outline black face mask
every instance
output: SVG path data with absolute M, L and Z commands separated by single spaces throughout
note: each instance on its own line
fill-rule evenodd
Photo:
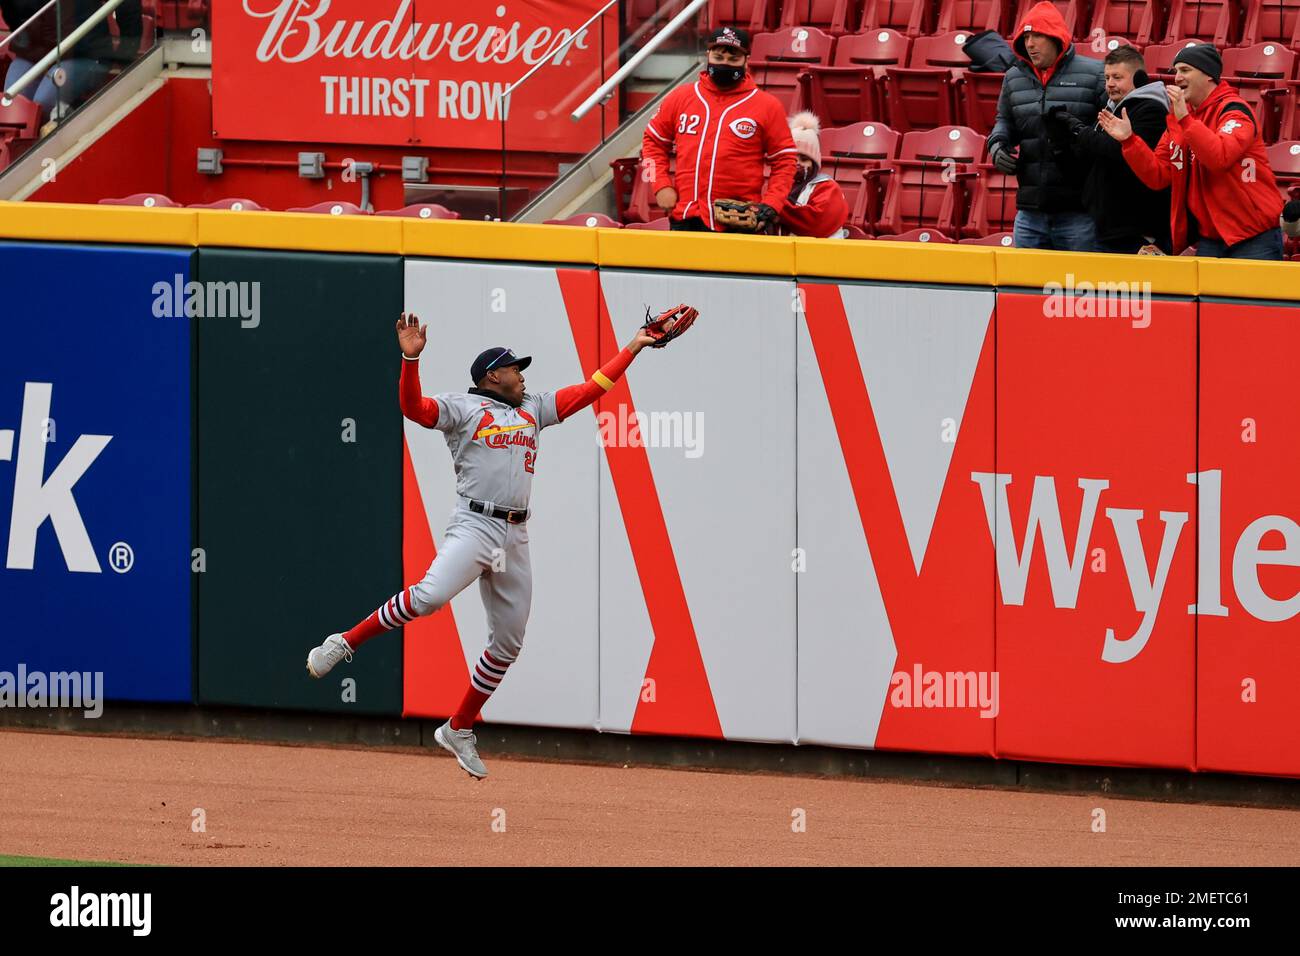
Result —
M 743 78 L 745 71 L 745 66 L 737 67 L 714 64 L 708 64 L 707 72 L 711 80 L 720 88 L 725 89 L 737 85 Z

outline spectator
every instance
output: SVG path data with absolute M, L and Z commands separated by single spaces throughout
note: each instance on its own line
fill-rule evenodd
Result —
M 1122 145 L 1123 157 L 1149 189 L 1172 187 L 1170 209 L 1173 252 L 1180 252 L 1194 241 L 1197 255 L 1209 257 L 1282 260 L 1283 244 L 1279 220 L 1283 205 L 1255 117 L 1234 88 L 1221 80 L 1222 62 L 1218 50 L 1207 43 L 1184 48 L 1174 59 L 1175 84 L 1167 87 L 1171 112 L 1166 121 L 1167 128 L 1153 151 L 1140 136 L 1134 136 L 1128 110 L 1100 116 L 1101 126 Z
M 1030 8 L 1012 44 L 1020 59 L 1006 72 L 998 104 L 996 122 L 987 142 L 991 160 L 1001 171 L 1018 176 L 1017 209 L 1013 232 L 1016 247 L 1093 251 L 1094 229 L 1092 218 L 1084 212 L 1080 197 L 1083 183 L 1081 164 L 1068 150 L 1052 150 L 1045 123 L 1046 114 L 1057 105 L 1090 125 L 1105 102 L 1104 81 L 1101 61 L 1078 55 L 1060 12 L 1049 2 L 1041 2 Z
M 60 59 L 37 81 L 33 81 L 21 93 L 36 102 L 41 110 L 42 121 L 59 118 L 102 84 L 107 77 L 107 65 L 102 61 L 121 57 L 132 60 L 141 35 L 141 0 L 127 0 L 115 10 L 121 36 L 121 51 L 115 53 L 107 22 L 103 20 L 93 28 L 71 49 L 65 45 Z M 4 85 L 6 89 L 29 71 L 64 38 L 102 6 L 103 0 L 66 0 L 61 5 L 50 7 L 10 42 L 9 48 L 14 57 L 5 76 Z M 45 0 L 0 0 L 0 18 L 15 31 L 45 5 Z
M 1121 146 L 1098 125 L 1091 126 L 1057 107 L 1049 116 L 1049 134 L 1060 139 L 1089 164 L 1081 198 L 1095 225 L 1095 252 L 1134 254 L 1146 245 L 1155 245 L 1167 254 L 1170 248 L 1169 227 L 1169 189 L 1150 190 L 1126 163 Z M 1169 106 L 1164 83 L 1149 80 L 1141 54 L 1133 46 L 1123 45 L 1110 52 L 1103 62 L 1109 113 L 1127 112 L 1135 134 L 1153 148 L 1165 132 Z
M 841 186 L 830 176 L 821 172 L 820 123 L 815 114 L 806 111 L 797 114 L 789 120 L 792 137 L 796 146 L 798 168 L 785 206 L 780 215 L 781 232 L 798 236 L 829 238 L 843 238 L 848 234 L 844 227 L 850 213 Z
M 796 167 L 795 149 L 784 110 L 775 96 L 758 89 L 747 69 L 750 40 L 745 30 L 723 26 L 712 33 L 708 42 L 707 64 L 697 80 L 673 90 L 665 97 L 643 136 L 642 156 L 660 207 L 668 212 L 672 230 L 721 231 L 721 224 L 715 223 L 712 202 L 722 198 L 756 203 L 762 225 L 774 224 L 791 189 Z M 669 175 L 669 149 L 676 147 L 675 177 Z M 764 162 L 771 165 L 771 176 L 763 192 Z

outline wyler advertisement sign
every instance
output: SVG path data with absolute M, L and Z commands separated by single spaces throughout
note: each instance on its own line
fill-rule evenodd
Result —
M 600 138 L 601 109 L 595 109 L 577 124 L 568 115 L 617 68 L 618 21 L 616 5 L 584 30 L 578 29 L 602 7 L 600 0 L 518 0 L 456 3 L 445 0 L 223 0 L 213 8 L 213 132 L 219 138 L 500 149 L 504 120 L 509 150 L 584 152 Z M 537 65 L 538 70 L 507 98 L 506 91 Z

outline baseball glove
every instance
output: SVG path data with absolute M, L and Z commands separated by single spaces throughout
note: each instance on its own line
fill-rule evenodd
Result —
M 728 230 L 752 232 L 758 230 L 760 223 L 758 213 L 755 204 L 745 201 L 726 199 L 716 199 L 713 203 L 714 220 Z
M 647 307 L 646 320 L 642 327 L 657 340 L 649 347 L 662 348 L 688 330 L 699 315 L 698 309 L 682 304 L 662 312 L 652 317 Z

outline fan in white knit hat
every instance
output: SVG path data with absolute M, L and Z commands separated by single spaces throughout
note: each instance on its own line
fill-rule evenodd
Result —
M 821 153 L 819 137 L 820 122 L 817 116 L 809 111 L 803 111 L 789 118 L 791 133 L 799 156 L 808 158 L 814 165 L 810 175 L 815 175 L 821 165 Z

